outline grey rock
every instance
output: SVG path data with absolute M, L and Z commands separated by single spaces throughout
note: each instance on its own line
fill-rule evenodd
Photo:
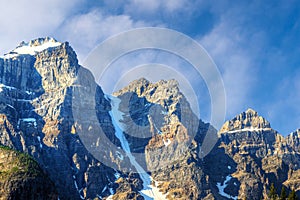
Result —
M 115 170 L 104 165 L 91 154 L 83 144 L 81 139 L 76 131 L 77 126 L 86 126 L 87 122 L 92 126 L 102 121 L 101 125 L 106 134 L 113 138 L 114 131 L 109 114 L 110 106 L 109 102 L 105 100 L 104 95 L 100 87 L 96 85 L 90 72 L 79 65 L 75 53 L 68 43 L 64 43 L 55 47 L 48 48 L 33 55 L 20 55 L 10 58 L 0 59 L 0 74 L 1 90 L 0 97 L 1 101 L 0 110 L 2 114 L 0 128 L 1 129 L 0 140 L 1 144 L 32 155 L 46 172 L 54 183 L 57 189 L 60 199 L 78 199 L 82 198 L 91 199 L 95 198 L 99 195 L 104 197 L 110 194 L 108 190 L 102 192 L 103 188 L 111 184 L 116 179 L 114 175 Z M 97 102 L 96 107 L 92 108 L 99 114 L 94 122 L 88 119 L 88 109 L 83 112 L 85 119 L 81 121 L 73 118 L 72 113 L 73 94 L 79 88 L 87 88 L 87 90 L 94 90 L 94 93 L 84 93 L 85 97 L 81 102 L 89 104 L 88 100 L 96 98 Z M 35 46 L 40 45 L 51 40 L 51 38 L 32 40 L 28 45 Z M 86 137 L 93 134 L 94 132 L 86 133 Z M 86 105 L 82 104 L 78 106 L 84 107 Z
M 297 149 L 297 132 L 293 133 L 286 138 L 281 135 L 271 127 L 269 122 L 252 109 L 248 109 L 247 111 L 240 114 L 231 120 L 225 122 L 219 133 L 220 140 L 213 151 L 205 160 L 208 166 L 205 170 L 208 174 L 210 178 L 210 182 L 213 186 L 220 182 L 224 181 L 224 177 L 231 176 L 235 183 L 233 185 L 230 181 L 225 189 L 226 193 L 241 199 L 245 198 L 256 199 L 267 198 L 271 183 L 274 183 L 279 193 L 283 185 L 290 191 L 294 188 L 298 190 L 299 186 L 294 181 L 299 169 L 299 152 Z M 216 186 L 214 194 L 216 197 L 225 198 L 220 194 Z

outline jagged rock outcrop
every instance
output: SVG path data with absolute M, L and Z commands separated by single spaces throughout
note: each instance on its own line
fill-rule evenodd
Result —
M 300 129 L 297 129 L 297 130 L 289 134 L 286 139 L 287 145 L 291 148 L 296 152 L 300 152 Z
M 221 127 L 220 132 L 226 132 L 238 130 L 239 131 L 242 129 L 248 129 L 246 128 L 253 129 L 265 129 L 270 128 L 270 123 L 265 119 L 261 116 L 259 116 L 257 112 L 252 109 L 248 109 L 248 110 L 238 115 L 234 118 L 233 119 L 228 121 Z
M 154 83 L 152 83 L 142 77 L 141 79 L 134 81 L 124 88 L 113 94 L 121 99 L 120 109 L 124 114 L 124 119 L 122 120 L 126 125 L 124 132 L 129 143 L 132 151 L 140 154 L 139 163 L 145 163 L 144 167 L 151 172 L 153 180 L 159 182 L 159 187 L 167 197 L 169 199 L 197 199 L 202 198 L 209 194 L 209 189 L 202 168 L 202 161 L 199 154 L 202 142 L 206 134 L 216 135 L 216 130 L 209 125 L 204 123 L 198 119 L 191 109 L 189 104 L 184 95 L 180 92 L 178 83 L 174 80 L 164 81 L 164 80 Z
M 205 159 L 205 171 L 208 175 L 209 179 L 214 195 L 218 199 L 225 199 L 232 198 L 241 199 L 245 198 L 250 199 L 256 199 L 267 198 L 268 191 L 271 183 L 274 183 L 278 194 L 284 185 L 290 192 L 293 188 L 299 192 L 299 185 L 296 183 L 300 181 L 298 174 L 299 166 L 299 151 L 295 150 L 297 140 L 295 134 L 285 138 L 277 132 L 271 128 L 270 123 L 252 109 L 248 110 L 238 115 L 224 124 L 219 133 L 220 139 L 214 150 Z
M 37 162 L 33 160 L 30 156 L 10 149 L 8 147 L 0 146 L 0 199 L 18 199 L 23 200 L 30 199 L 34 199 L 57 200 L 58 196 L 56 189 L 53 182 L 49 178 L 43 171 L 40 167 Z
M 103 132 L 114 139 L 114 129 L 109 115 L 110 105 L 99 86 L 97 86 L 91 73 L 79 65 L 75 53 L 68 43 L 59 43 L 50 38 L 45 38 L 23 43 L 14 50 L 0 59 L 0 110 L 1 114 L 0 127 L 1 131 L 0 138 L 0 144 L 25 152 L 33 156 L 55 184 L 60 199 L 78 199 L 83 198 L 90 199 L 108 196 L 113 190 L 116 170 L 104 165 L 87 150 L 75 128 L 83 127 L 86 132 L 86 137 L 97 134 L 97 130 L 89 129 L 85 127 L 99 126 L 99 121 Z M 79 122 L 80 118 L 74 119 L 72 113 L 72 105 L 75 97 L 74 93 L 78 92 L 79 88 L 83 88 L 89 92 L 84 92 L 84 98 L 75 105 L 79 108 L 85 108 L 81 114 L 86 117 Z M 97 114 L 95 121 L 88 117 L 91 106 Z M 97 99 L 97 104 L 88 105 L 90 99 Z M 104 154 L 111 155 L 108 148 Z M 82 97 L 77 94 L 76 98 Z
M 143 78 L 135 81 L 111 96 L 103 94 L 101 87 L 97 85 L 91 72 L 78 64 L 76 54 L 67 42 L 61 43 L 51 38 L 40 38 L 27 43 L 23 42 L 14 50 L 0 58 L 0 144 L 30 155 L 40 164 L 32 166 L 38 174 L 24 173 L 30 179 L 25 179 L 17 174 L 16 182 L 12 185 L 7 178 L 2 180 L 3 199 L 15 194 L 20 198 L 31 198 L 28 184 L 37 186 L 31 191 L 48 189 L 44 196 L 37 192 L 39 199 L 118 199 L 144 199 L 149 193 L 156 193 L 160 198 L 173 199 L 254 199 L 266 198 L 270 186 L 273 182 L 279 194 L 282 185 L 290 192 L 293 188 L 300 196 L 300 130 L 295 131 L 285 138 L 272 128 L 269 122 L 253 110 L 249 109 L 226 122 L 218 133 L 212 126 L 201 121 L 193 112 L 187 100 L 180 91 L 177 81 L 171 80 L 152 83 Z M 6 152 L 0 149 L 0 159 L 5 158 L 12 170 L 16 166 L 22 169 L 27 166 L 19 164 L 18 153 L 10 150 Z M 216 143 L 212 151 L 206 156 L 210 149 L 206 147 Z M 0 165 L 4 171 L 9 171 L 7 167 Z M 206 144 L 207 135 L 210 142 Z M 49 179 L 48 184 L 43 182 Z

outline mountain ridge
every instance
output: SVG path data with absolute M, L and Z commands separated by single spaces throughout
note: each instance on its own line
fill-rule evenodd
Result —
M 247 110 L 225 123 L 218 133 L 209 123 L 205 123 L 194 114 L 187 100 L 180 91 L 176 80 L 162 80 L 154 84 L 144 78 L 134 81 L 114 94 L 119 106 L 114 108 L 113 100 L 104 94 L 100 86 L 96 84 L 91 72 L 78 64 L 76 53 L 68 43 L 64 42 L 39 51 L 31 51 L 27 54 L 19 54 L 0 59 L 0 143 L 31 155 L 54 183 L 60 199 L 146 199 L 151 196 L 148 192 L 158 190 L 168 199 L 242 199 L 246 197 L 253 199 L 267 198 L 271 182 L 277 187 L 285 186 L 288 192 L 295 188 L 299 196 L 300 159 L 299 152 L 300 148 L 299 129 L 289 135 L 285 138 L 272 128 L 269 122 L 252 109 Z M 207 156 L 201 158 L 201 152 L 204 147 L 203 140 L 208 135 L 218 136 L 216 144 Z M 154 185 L 145 187 L 145 183 L 150 184 L 149 180 L 142 177 L 124 148 L 124 142 L 128 143 L 128 150 L 153 181 Z M 55 39 L 47 38 L 21 44 L 21 46 L 42 46 L 45 42 L 58 43 Z M 116 123 L 112 111 L 122 113 L 122 120 Z M 122 130 L 116 126 L 123 123 Z

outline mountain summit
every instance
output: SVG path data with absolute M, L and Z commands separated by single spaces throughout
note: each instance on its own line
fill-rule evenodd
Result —
M 257 111 L 254 110 L 250 108 L 243 112 L 232 119 L 226 122 L 225 123 L 221 128 L 220 131 L 221 133 L 226 132 L 234 131 L 247 130 L 251 131 L 256 130 L 269 129 L 271 128 L 270 124 L 266 119 L 261 116 L 258 115 Z
M 181 92 L 177 80 L 163 80 L 153 83 L 143 78 L 132 82 L 127 86 L 111 95 L 103 93 L 101 87 L 97 85 L 91 72 L 78 64 L 76 53 L 67 42 L 58 42 L 52 38 L 42 38 L 23 43 L 0 59 L 0 145 L 31 155 L 40 167 L 44 178 L 37 182 L 36 176 L 28 176 L 24 178 L 36 183 L 53 182 L 46 187 L 35 187 L 45 189 L 50 188 L 49 193 L 44 199 L 118 199 L 122 200 L 133 199 L 188 199 L 192 200 L 205 199 L 256 199 L 267 198 L 272 182 L 279 191 L 283 187 L 289 192 L 295 190 L 300 196 L 300 130 L 296 131 L 285 138 L 272 129 L 269 122 L 252 109 L 243 112 L 225 123 L 219 133 L 208 123 L 205 123 L 194 114 L 189 103 Z M 10 157 L 11 171 L 18 170 L 13 157 L 8 155 L 16 151 L 4 151 L 0 163 L 7 172 L 5 155 Z M 11 191 L 34 192 L 24 186 L 22 177 L 18 177 L 17 184 L 11 186 Z M 211 140 L 212 136 L 216 136 L 217 143 L 209 143 L 212 149 L 207 150 L 206 142 Z M 4 189 L 0 187 L 0 199 L 6 195 Z M 38 193 L 39 199 L 44 198 Z M 25 174 L 30 175 L 30 170 Z
M 49 37 L 44 37 L 46 38 L 40 38 L 32 40 L 27 43 L 23 41 L 15 49 L 10 52 L 6 54 L 5 54 L 3 58 L 7 59 L 16 57 L 20 55 L 24 55 L 28 54 L 30 55 L 34 55 L 38 52 L 40 52 L 44 50 L 52 47 L 56 47 L 62 44 L 53 38 Z

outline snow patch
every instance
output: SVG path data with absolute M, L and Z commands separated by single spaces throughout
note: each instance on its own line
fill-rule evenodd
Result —
M 5 85 L 1 83 L 0 86 L 1 90 L 3 91 L 2 87 L 3 88 L 5 88 L 9 90 L 16 90 L 16 88 L 14 87 Z
M 225 131 L 225 133 L 229 133 L 244 132 L 248 131 L 252 132 L 265 131 L 269 131 L 272 129 L 270 128 L 255 128 L 251 126 L 250 128 L 245 128 L 237 130 L 227 131 Z
M 216 186 L 218 187 L 219 193 L 220 195 L 225 197 L 231 199 L 237 200 L 238 197 L 236 196 L 234 197 L 224 192 L 224 190 L 227 186 L 227 184 L 231 179 L 232 178 L 230 175 L 226 176 L 226 179 L 223 183 L 222 185 L 219 181 Z
M 25 122 L 36 122 L 36 119 L 34 118 L 22 118 L 21 120 Z
M 4 55 L 3 58 L 7 59 L 16 57 L 20 55 L 28 54 L 30 55 L 34 55 L 38 52 L 40 52 L 44 50 L 52 47 L 56 47 L 61 45 L 61 43 L 54 40 L 55 39 L 51 39 L 47 41 L 45 41 L 41 44 L 36 46 L 35 45 L 31 45 L 27 43 L 24 43 L 20 46 L 15 49 L 9 53 Z
M 117 156 L 120 160 L 124 160 L 124 156 L 118 151 L 116 151 Z
M 114 175 L 116 179 L 116 180 L 120 178 L 121 176 L 119 172 L 116 172 Z
M 169 146 L 167 145 L 171 144 L 171 140 L 169 139 L 168 138 L 166 142 L 163 138 L 163 142 L 165 146 Z
M 15 109 L 12 105 L 8 104 L 5 104 L 9 107 Z
M 32 100 L 21 99 L 17 99 L 18 102 L 31 102 Z
M 77 191 L 78 191 L 78 186 L 76 180 L 74 180 L 74 184 Z
M 108 197 L 106 200 L 113 200 L 112 196 L 113 198 L 113 195 L 111 195 L 109 196 Z
M 19 126 L 21 121 L 28 123 L 33 124 L 35 128 L 37 125 L 37 123 L 35 118 L 21 118 L 20 120 L 19 118 L 18 125 Z
M 37 136 L 37 138 L 40 144 L 40 148 L 44 147 L 42 145 L 40 136 Z
M 166 115 L 168 115 L 168 112 L 163 109 L 162 111 L 161 109 L 161 114 Z
M 112 188 L 111 188 L 109 188 L 109 190 L 112 196 L 114 193 Z
M 33 93 L 35 92 L 28 91 L 24 91 L 29 95 L 35 94 Z
M 145 104 L 145 108 L 149 107 L 153 104 L 150 103 L 146 103 L 148 104 Z
M 144 189 L 140 191 L 141 195 L 146 199 L 144 200 L 163 200 L 167 199 L 166 196 L 168 194 L 164 194 L 160 192 L 158 187 L 157 186 L 157 182 L 152 180 L 152 178 L 153 177 L 149 176 L 149 180 L 150 182 L 145 189 L 145 185 L 144 188 Z M 154 184 L 154 186 L 152 185 L 151 184 L 151 180 Z M 142 184 L 144 185 L 144 183 Z
M 107 188 L 107 186 L 105 186 L 102 191 L 101 193 L 103 193 Z

